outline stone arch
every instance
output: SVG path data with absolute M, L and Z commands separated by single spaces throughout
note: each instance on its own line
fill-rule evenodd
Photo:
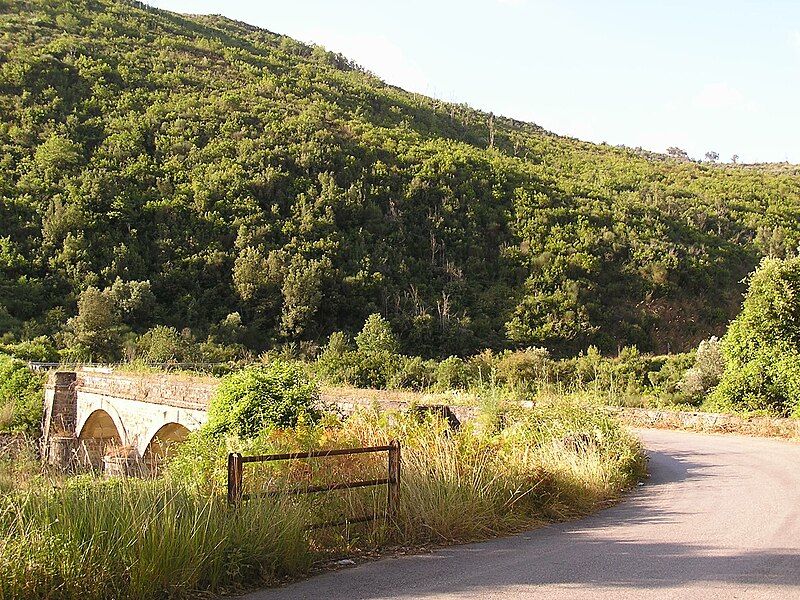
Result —
M 149 441 L 141 453 L 141 455 L 146 466 L 151 472 L 157 471 L 160 463 L 164 458 L 170 454 L 171 448 L 187 439 L 191 430 L 182 424 L 175 422 L 169 422 L 159 427 L 157 431 L 149 436 Z
M 87 466 L 98 469 L 102 467 L 102 460 L 104 456 L 115 449 L 123 447 L 123 435 L 117 422 L 110 413 L 102 409 L 96 409 L 87 416 L 78 430 L 78 460 Z

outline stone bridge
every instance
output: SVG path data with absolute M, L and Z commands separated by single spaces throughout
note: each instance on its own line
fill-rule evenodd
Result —
M 208 403 L 216 386 L 216 380 L 174 376 L 113 373 L 108 370 L 82 370 L 78 371 L 57 371 L 50 374 L 45 390 L 45 406 L 43 424 L 43 451 L 49 462 L 64 467 L 72 465 L 101 468 L 105 456 L 152 466 L 163 456 L 170 444 L 184 440 L 192 430 L 199 428 L 206 421 Z
M 180 442 L 206 422 L 208 405 L 218 383 L 216 379 L 164 374 L 141 374 L 113 372 L 109 369 L 86 369 L 78 371 L 51 371 L 45 390 L 42 455 L 51 463 L 61 467 L 108 467 L 110 458 L 129 461 L 148 470 L 156 465 L 173 443 Z M 704 431 L 738 431 L 755 435 L 800 436 L 800 426 L 795 419 L 744 418 L 728 415 L 608 407 L 609 411 L 634 426 L 683 428 Z M 420 405 L 414 395 L 373 390 L 329 389 L 323 392 L 323 405 L 337 407 L 340 412 L 348 414 L 360 407 L 375 407 L 389 411 L 419 410 L 432 411 L 445 417 L 454 427 L 477 417 L 478 409 L 470 406 Z
M 42 455 L 52 464 L 64 468 L 102 468 L 113 473 L 134 470 L 153 471 L 167 451 L 170 445 L 185 440 L 188 434 L 206 422 L 208 405 L 218 383 L 218 379 L 165 374 L 146 374 L 114 372 L 110 369 L 88 368 L 77 371 L 51 371 L 45 390 Z M 322 400 L 326 406 L 336 406 L 341 413 L 349 414 L 361 406 L 378 406 L 383 410 L 433 410 L 446 418 L 455 426 L 466 419 L 474 418 L 475 407 L 419 406 L 412 399 L 374 390 L 341 389 L 324 392 Z

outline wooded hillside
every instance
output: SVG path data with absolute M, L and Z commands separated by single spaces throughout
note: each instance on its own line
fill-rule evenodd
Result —
M 390 320 L 407 353 L 444 356 L 494 348 L 536 345 L 564 354 L 595 344 L 606 352 L 634 343 L 644 350 L 683 350 L 723 328 L 740 308 L 743 278 L 765 254 L 784 258 L 800 244 L 800 175 L 795 167 L 711 165 L 556 136 L 538 127 L 402 91 L 359 69 L 345 58 L 285 37 L 217 16 L 182 16 L 133 3 L 102 0 L 59 2 L 0 0 L 0 341 L 11 342 L 46 334 L 67 347 L 91 326 L 141 334 L 158 324 L 191 329 L 193 335 L 261 350 L 282 341 L 322 340 L 335 329 L 358 331 L 369 313 L 380 312 Z M 80 300 L 100 323 L 74 322 Z M 107 358 L 121 351 L 111 344 Z

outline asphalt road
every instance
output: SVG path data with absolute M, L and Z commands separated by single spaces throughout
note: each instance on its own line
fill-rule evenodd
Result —
M 644 430 L 640 432 L 650 457 L 651 479 L 617 506 L 575 522 L 551 526 L 506 538 L 439 550 L 430 554 L 386 559 L 328 573 L 282 588 L 264 590 L 247 596 L 247 600 L 304 599 L 490 599 L 620 599 L 637 598 L 680 600 L 693 598 L 754 599 L 800 599 L 800 445 L 777 440 L 723 435 L 713 436 L 674 431 Z

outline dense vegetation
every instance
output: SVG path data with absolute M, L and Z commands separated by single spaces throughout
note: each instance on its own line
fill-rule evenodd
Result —
M 782 257 L 794 252 L 800 240 L 800 179 L 794 167 L 712 165 L 558 137 L 534 126 L 398 90 L 335 54 L 217 16 L 184 17 L 135 3 L 95 0 L 68 2 L 0 0 L 0 343 L 30 354 L 53 356 L 54 346 L 76 359 L 114 360 L 127 356 L 163 358 L 164 339 L 183 341 L 183 360 L 217 360 L 286 342 L 321 342 L 334 330 L 356 331 L 370 313 L 379 312 L 391 321 L 405 353 L 437 357 L 533 344 L 563 355 L 594 345 L 605 353 L 633 343 L 643 350 L 687 349 L 722 328 L 738 309 L 741 279 L 766 255 Z
M 489 349 L 468 357 L 449 356 L 441 361 L 398 353 L 399 343 L 390 323 L 377 314 L 372 314 L 352 343 L 344 332 L 334 332 L 315 361 L 301 363 L 306 370 L 330 386 L 423 391 L 430 393 L 464 393 L 463 402 L 470 402 L 470 396 L 479 396 L 488 392 L 516 400 L 534 400 L 556 394 L 589 396 L 602 403 L 641 406 L 658 406 L 699 405 L 719 382 L 725 363 L 717 337 L 702 341 L 697 349 L 686 353 L 663 355 L 642 354 L 635 346 L 624 347 L 615 357 L 603 356 L 594 345 L 574 356 L 566 358 L 555 357 L 545 348 L 530 347 L 521 350 L 496 352 Z M 273 353 L 263 357 L 273 361 L 278 356 Z
M 227 434 L 232 434 L 242 438 L 254 437 L 266 427 L 292 428 L 301 423 L 313 423 L 318 417 L 319 396 L 315 385 L 307 379 L 297 366 L 280 361 L 275 361 L 268 365 L 254 366 L 234 372 L 222 379 L 209 406 L 209 418 L 203 429 L 206 434 L 217 437 Z
M 329 412 L 313 423 L 299 419 L 295 427 L 281 426 L 277 419 L 264 418 L 257 431 L 201 431 L 194 433 L 167 465 L 164 476 L 155 480 L 103 480 L 86 475 L 51 481 L 35 462 L 21 473 L 19 461 L 0 460 L 0 600 L 45 598 L 126 599 L 188 598 L 238 589 L 245 584 L 268 584 L 307 572 L 313 561 L 401 544 L 405 547 L 473 540 L 580 515 L 606 504 L 645 473 L 640 443 L 599 408 L 557 400 L 524 412 L 487 402 L 480 421 L 452 431 L 446 419 L 413 411 L 387 414 L 365 409 L 345 419 Z M 402 484 L 398 518 L 381 518 L 386 505 L 385 486 L 302 496 L 252 499 L 235 510 L 225 504 L 225 458 L 229 450 L 255 454 L 383 444 L 397 438 L 402 444 Z M 247 466 L 244 492 L 385 477 L 386 455 L 371 454 Z M 316 392 L 286 364 L 277 364 L 231 375 L 220 398 L 226 402 L 239 401 L 267 415 L 274 406 L 277 386 L 287 394 L 280 402 L 302 409 Z M 310 531 L 310 523 L 378 513 L 377 523 Z M 7 480 L 2 476 L 5 468 L 17 470 Z M 245 417 L 239 422 L 256 423 Z

